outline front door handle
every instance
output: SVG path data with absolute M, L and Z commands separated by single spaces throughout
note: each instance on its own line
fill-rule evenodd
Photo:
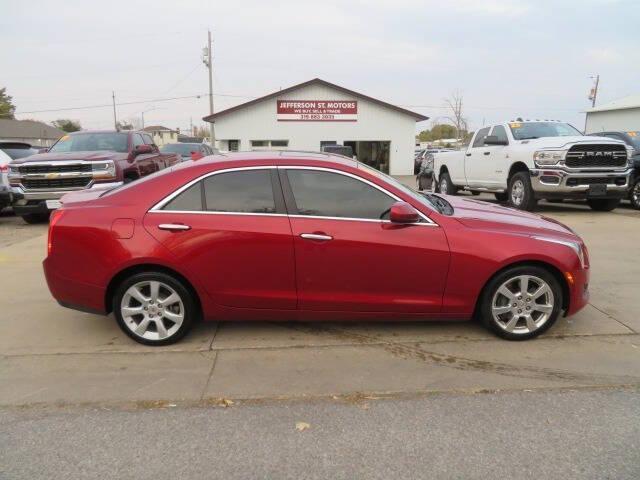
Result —
M 310 233 L 304 233 L 300 234 L 300 238 L 307 239 L 321 241 L 329 241 L 333 239 L 333 237 L 329 235 L 324 234 Z
M 490 155 L 491 152 L 490 151 L 486 151 L 485 153 L 484 151 L 484 155 Z
M 470 157 L 471 155 L 471 153 L 466 153 L 466 156 Z
M 184 231 L 189 230 L 192 228 L 190 226 L 182 224 L 160 224 L 159 223 L 158 228 L 162 230 L 175 231 Z

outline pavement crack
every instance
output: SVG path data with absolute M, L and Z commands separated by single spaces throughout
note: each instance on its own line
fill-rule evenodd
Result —
M 204 387 L 200 396 L 200 402 L 204 399 L 210 383 L 211 379 L 213 375 L 214 369 L 216 365 L 219 354 L 218 352 L 214 352 L 214 359 L 213 357 L 211 368 L 207 377 Z
M 590 305 L 595 309 L 623 326 L 628 329 L 632 332 L 637 334 L 638 332 L 636 331 L 628 325 L 610 314 L 602 309 L 598 307 L 594 304 L 590 302 L 589 305 Z

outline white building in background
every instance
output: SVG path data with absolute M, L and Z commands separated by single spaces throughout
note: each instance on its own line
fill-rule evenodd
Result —
M 213 114 L 203 119 L 215 124 L 216 146 L 222 151 L 238 151 L 280 149 L 318 151 L 325 145 L 336 144 L 351 146 L 359 160 L 392 175 L 413 175 L 413 165 L 416 122 L 425 121 L 428 117 L 316 78 Z
M 636 131 L 640 130 L 640 95 L 632 95 L 606 104 L 586 110 L 586 133 L 595 133 L 605 131 Z
M 142 129 L 146 132 L 151 134 L 155 144 L 158 146 L 161 146 L 172 143 L 178 143 L 179 130 L 173 130 L 166 127 L 160 126 L 149 126 Z

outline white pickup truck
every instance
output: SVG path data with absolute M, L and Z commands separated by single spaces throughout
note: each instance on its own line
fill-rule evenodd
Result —
M 466 150 L 434 154 L 433 167 L 436 189 L 444 194 L 453 194 L 462 189 L 468 190 L 475 194 L 482 192 L 493 192 L 498 200 L 505 201 L 517 209 L 532 210 L 540 198 L 558 202 L 564 199 L 585 199 L 592 209 L 602 211 L 612 211 L 627 194 L 632 169 L 631 160 L 632 152 L 624 142 L 602 137 L 585 136 L 569 124 L 555 121 L 514 121 L 481 128 L 475 134 Z

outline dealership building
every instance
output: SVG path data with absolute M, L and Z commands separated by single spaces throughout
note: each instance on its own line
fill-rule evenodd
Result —
M 350 145 L 359 160 L 392 175 L 413 175 L 413 164 L 416 127 L 416 122 L 425 121 L 428 117 L 316 78 L 213 114 L 203 120 L 214 123 L 217 146 L 220 150 L 237 151 L 278 149 L 318 151 L 325 145 Z

